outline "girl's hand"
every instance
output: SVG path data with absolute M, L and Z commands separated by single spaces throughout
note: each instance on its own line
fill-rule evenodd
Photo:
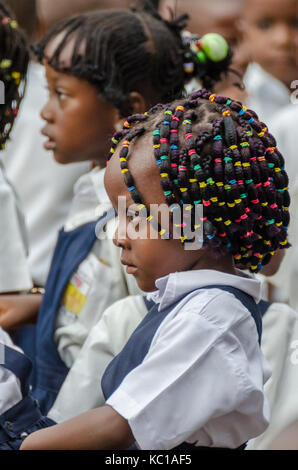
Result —
M 41 302 L 43 296 L 39 294 L 37 295 L 32 295 L 8 295 L 0 296 L 0 327 L 1 327 L 8 332 L 27 325 L 36 323 L 39 309 Z

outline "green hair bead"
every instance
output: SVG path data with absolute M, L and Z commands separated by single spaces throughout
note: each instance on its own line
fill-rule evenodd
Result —
M 200 39 L 201 46 L 202 44 L 202 49 L 208 59 L 214 62 L 218 62 L 222 61 L 227 58 L 229 51 L 229 47 L 227 41 L 220 35 L 216 33 L 209 33 L 205 35 Z

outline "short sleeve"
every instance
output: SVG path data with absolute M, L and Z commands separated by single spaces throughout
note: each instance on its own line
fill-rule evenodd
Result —
M 192 311 L 182 310 L 178 315 L 162 325 L 156 335 L 149 351 L 142 364 L 129 373 L 106 403 L 112 407 L 128 421 L 138 446 L 142 449 L 170 449 L 185 441 L 216 447 L 238 447 L 253 435 L 261 433 L 268 426 L 266 406 L 263 393 L 263 372 L 261 354 L 257 345 L 252 348 L 256 352 L 251 353 L 253 364 L 251 368 L 248 363 L 247 354 L 234 332 L 220 327 L 203 315 L 196 314 Z

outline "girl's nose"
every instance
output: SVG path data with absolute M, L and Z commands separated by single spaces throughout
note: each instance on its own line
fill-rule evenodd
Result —
M 40 113 L 41 118 L 45 121 L 49 122 L 53 122 L 53 114 L 50 103 L 50 100 L 49 100 L 42 109 Z
M 115 232 L 113 238 L 113 243 L 118 247 L 122 248 L 122 249 L 126 248 L 126 250 L 129 246 L 129 241 L 126 235 L 126 231 L 125 231 L 123 226 L 119 228 L 119 225 Z

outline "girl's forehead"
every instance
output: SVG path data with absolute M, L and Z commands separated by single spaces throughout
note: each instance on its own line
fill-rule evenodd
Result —
M 74 49 L 77 37 L 77 34 L 73 34 L 70 38 L 66 40 L 59 55 L 58 61 L 61 66 L 65 67 L 71 67 L 73 54 L 74 54 Z M 44 55 L 46 61 L 50 61 L 63 41 L 66 35 L 66 31 L 62 31 L 56 36 L 51 39 L 47 45 L 45 49 Z M 85 41 L 82 41 L 79 47 L 78 53 L 84 54 L 85 50 Z
M 129 172 L 133 178 L 136 188 L 141 195 L 145 203 L 149 204 L 154 203 L 164 203 L 165 201 L 161 186 L 161 182 L 160 173 L 153 152 L 153 141 L 151 132 L 133 142 L 130 147 L 130 151 L 127 160 Z M 105 183 L 110 188 L 110 192 L 126 193 L 129 193 L 128 188 L 125 183 L 125 178 L 122 172 L 120 160 L 121 144 L 120 144 L 108 165 L 106 172 Z

